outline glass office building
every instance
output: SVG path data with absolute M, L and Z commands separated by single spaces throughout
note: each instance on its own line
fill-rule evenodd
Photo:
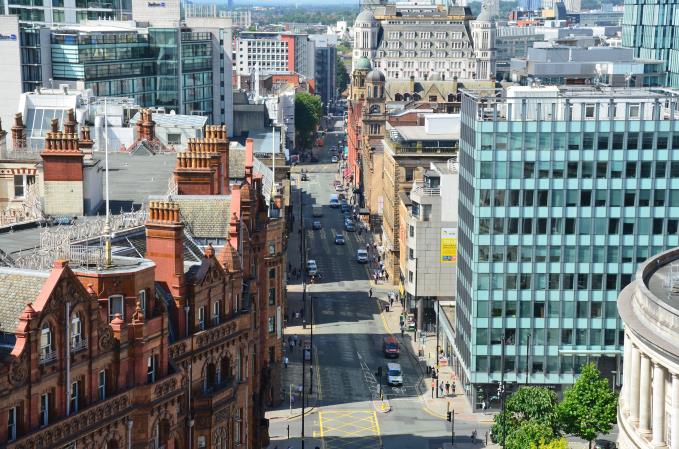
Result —
M 463 91 L 461 118 L 459 225 L 456 342 L 457 360 L 456 369 L 468 395 L 477 408 L 483 402 L 492 407 L 499 407 L 497 382 L 504 376 L 508 393 L 523 382 L 549 386 L 560 392 L 564 386 L 572 383 L 583 365 L 593 360 L 606 375 L 613 373 L 619 382 L 623 333 L 616 307 L 618 292 L 629 283 L 638 263 L 679 242 L 679 92 L 659 89 L 564 88 L 515 86 L 503 91 Z
M 645 59 L 657 59 L 665 62 L 665 68 L 668 72 L 666 85 L 675 88 L 679 88 L 679 0 L 670 0 L 663 2 L 659 2 L 643 0 L 624 0 L 623 30 L 622 41 L 623 46 L 633 48 L 635 52 L 635 57 Z
M 77 29 L 43 30 L 50 34 L 52 79 L 56 85 L 61 81 L 72 81 L 86 89 L 92 89 L 94 96 L 115 96 L 132 97 L 141 107 L 160 107 L 183 114 L 195 114 L 207 116 L 213 122 L 214 96 L 224 91 L 217 79 L 212 75 L 216 69 L 221 71 L 223 60 L 214 56 L 213 33 L 166 28 L 133 28 L 128 30 L 114 31 L 81 30 Z

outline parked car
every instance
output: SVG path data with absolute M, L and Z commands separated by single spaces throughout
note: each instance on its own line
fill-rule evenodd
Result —
M 346 244 L 344 235 L 340 234 L 336 234 L 335 237 L 335 244 L 338 245 L 342 245 Z
M 320 230 L 322 229 L 322 225 L 320 221 L 316 220 L 315 222 L 314 220 L 312 226 L 313 230 Z

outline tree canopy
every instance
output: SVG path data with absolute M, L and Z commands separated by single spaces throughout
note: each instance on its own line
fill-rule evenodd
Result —
M 500 443 L 505 439 L 506 449 L 567 449 L 568 444 L 562 433 L 570 434 L 589 441 L 590 449 L 594 440 L 598 435 L 609 433 L 616 422 L 617 393 L 610 388 L 607 379 L 602 377 L 594 363 L 584 366 L 574 385 L 565 392 L 563 400 L 559 403 L 554 392 L 544 387 L 521 387 L 506 399 L 505 411 L 495 415 L 492 430 L 493 442 Z
M 350 81 L 350 78 L 347 70 L 342 58 L 338 52 L 336 59 L 336 82 L 340 93 L 344 91 L 347 87 Z
M 322 111 L 322 106 L 320 98 L 305 92 L 300 92 L 295 95 L 295 131 L 299 147 L 303 149 L 311 147 L 315 133 L 320 122 Z
M 558 416 L 564 430 L 568 433 L 589 441 L 591 448 L 593 440 L 599 435 L 610 432 L 613 426 L 617 421 L 617 394 L 610 388 L 607 379 L 603 378 L 594 364 L 590 363 L 584 367 L 574 385 L 565 392 L 563 401 L 558 406 Z

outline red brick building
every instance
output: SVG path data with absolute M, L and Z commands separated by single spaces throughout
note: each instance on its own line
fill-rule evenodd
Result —
M 108 263 L 90 265 L 77 256 L 72 262 L 57 261 L 50 272 L 0 267 L 0 448 L 17 449 L 55 448 L 134 449 L 204 449 L 259 448 L 268 445 L 268 431 L 264 413 L 266 406 L 274 402 L 280 389 L 281 323 L 285 284 L 285 228 L 283 202 L 274 190 L 265 193 L 262 176 L 254 172 L 252 141 L 246 145 L 245 180 L 230 185 L 228 143 L 224 127 L 208 127 L 204 139 L 194 142 L 187 153 L 178 154 L 176 176 L 181 195 L 162 201 L 151 201 L 138 257 L 114 255 Z M 185 252 L 191 238 L 184 225 L 189 218 L 194 227 L 202 220 L 223 223 L 224 235 L 205 247 L 199 261 L 188 261 Z M 192 216 L 189 209 L 182 211 L 182 186 L 189 186 L 185 203 L 223 203 L 223 207 Z M 207 163 L 198 176 L 187 176 L 181 161 L 199 154 Z M 101 247 L 89 247 L 87 260 L 107 260 Z M 79 143 L 56 142 L 67 149 Z M 71 132 L 63 139 L 78 140 Z

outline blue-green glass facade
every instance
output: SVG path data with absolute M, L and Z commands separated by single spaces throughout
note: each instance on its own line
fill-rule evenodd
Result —
M 623 30 L 623 46 L 634 48 L 636 57 L 646 59 L 656 59 L 664 61 L 667 72 L 667 85 L 674 88 L 679 87 L 679 0 L 669 0 L 661 2 L 654 0 L 624 0 Z
M 145 32 L 131 30 L 112 32 L 95 32 L 85 33 L 69 31 L 51 33 L 51 44 L 52 75 L 54 80 L 83 81 L 86 89 L 92 89 L 95 96 L 120 96 L 133 97 L 141 107 L 161 107 L 184 114 L 198 114 L 206 116 L 212 122 L 215 90 L 214 71 L 222 68 L 213 66 L 221 61 L 213 57 L 214 47 L 212 34 L 208 32 L 191 32 L 168 28 L 150 28 Z
M 584 364 L 594 360 L 604 373 L 619 372 L 623 333 L 616 307 L 618 292 L 629 282 L 638 264 L 650 256 L 679 243 L 679 128 L 679 99 L 672 94 L 662 94 L 648 90 L 599 92 L 584 87 L 571 94 L 559 90 L 553 98 L 512 98 L 484 97 L 472 91 L 463 94 L 461 123 L 457 322 L 456 326 L 457 370 L 468 395 L 478 407 L 483 402 L 497 407 L 495 382 L 500 381 L 503 367 L 505 381 L 549 385 L 559 391 L 564 384 L 571 384 Z

